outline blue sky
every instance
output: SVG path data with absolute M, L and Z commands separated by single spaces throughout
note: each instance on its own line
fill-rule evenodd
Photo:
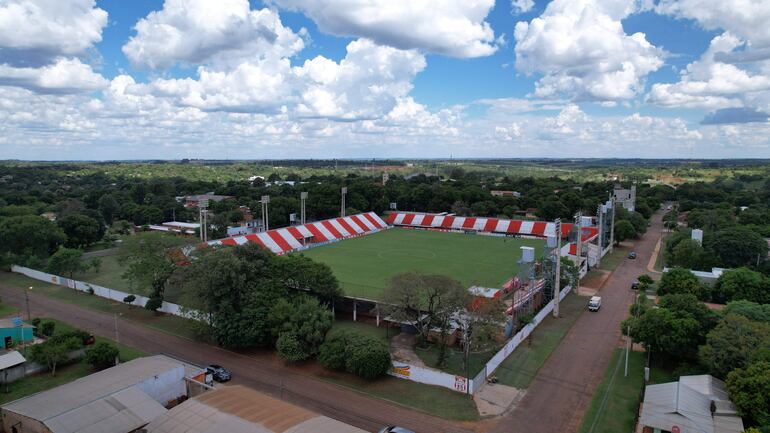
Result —
M 384 157 L 651 157 L 770 157 L 770 29 L 770 5 L 760 0 L 557 0 L 553 1 L 277 0 L 256 1 L 238 0 L 62 0 L 54 7 L 38 0 L 0 0 L 0 149 L 11 159 L 120 159 L 202 157 L 255 158 Z

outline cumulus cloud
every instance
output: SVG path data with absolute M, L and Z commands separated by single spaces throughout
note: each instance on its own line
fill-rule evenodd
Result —
M 539 73 L 544 75 L 536 84 L 535 96 L 545 98 L 566 96 L 579 100 L 613 101 L 630 99 L 643 91 L 643 78 L 663 65 L 664 52 L 647 41 L 643 33 L 628 35 L 624 32 L 621 20 L 637 10 L 637 3 L 632 0 L 599 1 L 595 0 L 554 0 L 547 7 L 543 14 L 530 22 L 522 21 L 516 24 L 514 34 L 516 41 L 516 69 L 527 74 Z
M 651 103 L 663 106 L 672 106 L 715 109 L 744 106 L 744 97 L 746 93 L 766 91 L 770 90 L 770 76 L 764 73 L 752 73 L 733 64 L 722 62 L 718 60 L 720 54 L 728 54 L 745 45 L 741 40 L 729 32 L 725 32 L 712 40 L 709 47 L 700 59 L 688 65 L 681 75 L 680 81 L 672 84 L 666 83 L 657 83 L 653 85 L 647 99 Z
M 77 59 L 58 58 L 55 63 L 38 68 L 16 67 L 0 64 L 0 85 L 6 85 L 22 87 L 41 93 L 73 93 L 94 91 L 105 87 L 108 81 L 100 75 L 94 72 L 90 66 L 82 63 Z
M 49 63 L 52 59 L 62 56 L 75 56 L 81 54 L 101 40 L 101 31 L 107 23 L 107 12 L 95 6 L 95 0 L 7 0 L 0 3 L 0 59 L 6 64 L 19 67 L 38 67 Z
M 701 124 L 706 125 L 729 124 L 740 123 L 767 122 L 770 117 L 768 114 L 757 110 L 753 108 L 727 108 L 723 109 L 717 110 L 705 116 L 701 123 Z
M 178 63 L 195 64 L 214 63 L 220 66 L 236 64 L 244 60 L 268 57 L 285 57 L 293 55 L 304 47 L 303 38 L 282 24 L 277 13 L 269 9 L 251 10 L 247 0 L 225 0 L 214 2 L 203 0 L 166 0 L 161 10 L 152 12 L 135 25 L 135 33 L 123 47 L 123 52 L 135 66 L 154 68 L 168 68 Z
M 533 0 L 512 0 L 511 3 L 513 13 L 517 14 L 526 13 L 532 10 L 535 4 Z
M 428 2 L 407 0 L 270 0 L 274 4 L 289 10 L 301 11 L 311 18 L 323 32 L 341 36 L 352 36 L 370 39 L 376 43 L 405 50 L 414 49 L 455 57 L 464 58 L 487 56 L 493 54 L 497 48 L 493 28 L 484 20 L 494 5 L 494 0 L 436 0 Z

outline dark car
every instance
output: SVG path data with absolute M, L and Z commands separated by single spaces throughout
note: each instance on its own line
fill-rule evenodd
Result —
M 407 429 L 403 427 L 393 426 L 383 427 L 379 432 L 380 433 L 415 433 L 414 431 Z
M 636 252 L 631 252 L 628 254 L 628 258 L 631 259 L 636 259 L 637 257 L 637 256 Z
M 207 373 L 212 374 L 213 379 L 218 382 L 225 382 L 230 380 L 232 376 L 228 370 L 223 367 L 218 365 L 213 364 L 206 367 Z
M 634 290 L 638 290 L 640 283 L 639 281 L 634 281 L 631 286 L 631 289 Z

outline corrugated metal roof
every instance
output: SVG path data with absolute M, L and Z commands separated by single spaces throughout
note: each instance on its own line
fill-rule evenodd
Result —
M 20 399 L 2 406 L 3 410 L 11 411 L 42 422 L 115 393 L 155 376 L 173 369 L 184 368 L 182 363 L 162 355 L 139 358 L 93 374 L 55 388 Z
M 223 432 L 234 433 L 365 433 L 363 430 L 276 399 L 242 386 L 226 386 L 203 394 L 193 399 L 186 401 L 150 423 L 146 428 L 147 433 L 219 433 Z
M 26 359 L 17 351 L 12 351 L 2 355 L 0 355 L 0 371 L 26 362 Z
M 645 389 L 645 396 L 640 421 L 641 425 L 659 428 L 669 432 L 675 425 L 679 427 L 682 433 L 739 433 L 743 431 L 742 419 L 738 416 L 735 406 L 730 402 L 723 382 L 709 375 L 700 375 L 696 376 L 682 376 L 679 381 L 655 385 L 648 385 Z M 715 404 L 716 410 L 712 415 L 711 408 L 712 400 Z

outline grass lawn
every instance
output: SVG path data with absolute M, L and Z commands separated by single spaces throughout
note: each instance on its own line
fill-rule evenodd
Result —
M 560 318 L 556 319 L 549 314 L 531 335 L 532 339 L 531 345 L 523 341 L 517 348 L 500 366 L 495 373 L 500 383 L 522 389 L 527 388 L 543 364 L 560 342 L 577 319 L 586 309 L 587 297 L 570 294 L 560 304 Z
M 6 403 L 23 397 L 59 386 L 88 375 L 94 372 L 89 364 L 82 360 L 62 367 L 57 369 L 56 375 L 52 376 L 47 372 L 29 376 L 7 385 L 9 392 L 6 394 L 4 385 L 0 391 L 0 404 Z M 120 360 L 124 362 L 147 355 L 146 354 L 134 348 L 120 344 L 116 344 L 120 351 Z M 75 330 L 75 328 L 68 324 L 55 319 L 47 318 L 41 318 L 42 322 L 51 321 L 56 323 L 54 331 L 55 335 Z M 96 337 L 96 341 L 106 341 L 115 344 L 112 340 L 101 337 Z
M 478 420 L 480 416 L 473 400 L 467 395 L 436 386 L 431 386 L 392 377 L 386 377 L 373 381 L 369 381 L 357 378 L 351 375 L 336 375 L 332 376 L 315 376 L 322 379 L 367 395 L 391 401 L 416 410 L 447 419 L 466 421 Z
M 617 268 L 622 261 L 627 259 L 627 255 L 634 248 L 622 245 L 621 245 L 614 247 L 612 252 L 601 259 L 601 263 L 599 267 L 601 269 L 613 271 Z
M 631 352 L 629 359 L 629 374 L 625 378 L 624 371 L 625 353 L 623 349 L 616 349 L 610 362 L 605 372 L 604 378 L 593 398 L 579 431 L 581 433 L 608 433 L 631 432 L 633 428 L 640 401 L 641 392 L 644 385 L 644 374 L 645 354 L 641 352 Z
M 388 333 L 387 328 L 383 326 L 378 327 L 372 324 L 361 322 L 355 322 L 347 320 L 336 319 L 333 324 L 328 334 L 332 334 L 343 331 L 348 331 L 368 335 L 381 340 L 386 343 L 389 341 L 389 337 L 395 336 L 399 331 L 398 329 L 393 329 Z
M 49 297 L 78 305 L 82 307 L 111 314 L 119 313 L 121 320 L 131 320 L 156 329 L 186 338 L 195 339 L 192 325 L 189 320 L 175 316 L 163 314 L 157 314 L 136 306 L 130 307 L 124 304 L 59 286 L 32 279 L 20 274 L 4 272 L 0 272 L 0 282 L 8 285 L 18 287 L 19 289 L 32 286 L 34 291 Z
M 467 376 L 466 370 L 463 366 L 463 353 L 461 348 L 448 348 L 448 356 L 445 366 L 442 370 L 448 373 L 456 375 Z M 472 378 L 481 371 L 486 363 L 497 351 L 489 351 L 482 353 L 471 353 L 469 357 L 469 365 L 470 377 Z M 438 368 L 437 365 L 439 350 L 437 345 L 432 344 L 428 350 L 423 350 L 415 347 L 414 351 L 423 362 L 429 367 Z
M 74 275 L 74 279 L 90 283 L 104 287 L 131 293 L 135 291 L 130 282 L 122 277 L 125 270 L 118 262 L 118 256 L 115 254 L 97 258 L 102 262 L 98 273 L 90 269 L 85 272 Z
M 499 287 L 517 272 L 521 246 L 542 247 L 544 241 L 531 239 L 507 238 L 396 228 L 311 249 L 302 253 L 311 258 L 329 265 L 347 295 L 371 299 L 380 299 L 390 277 L 404 272 L 417 270 L 427 273 L 444 274 L 456 279 L 464 286 L 478 285 L 486 287 Z
M 5 317 L 20 311 L 19 308 L 6 304 L 2 303 L 0 303 L 0 317 Z

